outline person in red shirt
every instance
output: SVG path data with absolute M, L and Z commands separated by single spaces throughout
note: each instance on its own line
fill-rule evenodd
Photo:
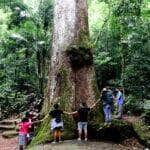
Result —
M 19 130 L 19 150 L 23 150 L 27 143 L 27 137 L 28 131 L 30 127 L 32 124 L 32 122 L 29 122 L 28 118 L 23 118 L 21 122 L 18 124 Z
M 29 130 L 33 124 L 38 123 L 44 120 L 35 121 L 33 122 L 26 117 L 25 116 L 19 124 L 18 122 L 19 132 L 19 150 L 23 150 L 25 146 L 26 146 L 28 141 L 27 136 L 29 132 Z

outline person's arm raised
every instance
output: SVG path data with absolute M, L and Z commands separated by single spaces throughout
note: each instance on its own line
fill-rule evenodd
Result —
M 66 114 L 70 115 L 70 112 L 63 111 L 64 114 Z
M 91 109 L 93 109 L 97 104 L 98 102 L 99 104 L 100 99 L 96 101 L 90 108 Z
M 63 112 L 69 115 L 73 115 L 78 113 L 78 111 L 70 112 L 65 112 L 65 111 Z
M 48 114 L 42 119 L 37 121 L 31 122 L 34 124 L 39 123 L 43 121 L 49 117 L 49 114 Z

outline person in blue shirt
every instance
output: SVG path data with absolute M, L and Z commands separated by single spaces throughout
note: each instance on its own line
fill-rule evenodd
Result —
M 121 119 L 123 114 L 123 107 L 124 101 L 124 97 L 123 93 L 120 88 L 116 88 L 116 91 L 117 93 L 115 97 L 117 108 L 117 114 L 116 119 Z

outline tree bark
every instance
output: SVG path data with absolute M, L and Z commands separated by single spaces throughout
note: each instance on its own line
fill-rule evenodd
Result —
M 89 64 L 90 60 L 92 62 L 92 52 L 89 46 L 89 40 L 88 17 L 87 4 L 86 0 L 55 0 L 54 9 L 54 28 L 53 35 L 52 54 L 50 71 L 47 95 L 45 97 L 44 108 L 44 112 L 47 112 L 52 104 L 59 101 L 61 104 L 61 96 L 65 94 L 66 89 L 64 88 L 68 88 L 69 92 L 66 96 L 68 100 L 69 108 L 74 109 L 78 107 L 79 102 L 87 102 L 88 105 L 91 106 L 95 100 L 95 90 L 93 89 L 95 82 L 95 74 L 93 64 L 91 63 Z M 87 62 L 84 63 L 84 57 L 81 64 L 73 65 L 71 58 L 70 58 L 72 54 L 71 49 L 72 51 L 72 46 L 76 46 L 75 50 L 77 53 L 71 57 L 82 57 L 80 58 L 76 58 L 78 62 L 83 57 L 77 55 L 79 50 L 82 54 L 82 49 L 88 54 L 90 55 Z M 65 87 L 62 87 L 65 82 Z M 68 53 L 69 50 L 69 55 Z

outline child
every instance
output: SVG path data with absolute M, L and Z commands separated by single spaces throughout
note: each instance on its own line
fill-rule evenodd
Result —
M 23 150 L 25 146 L 26 146 L 28 141 L 28 137 L 27 137 L 29 133 L 29 129 L 34 123 L 38 123 L 44 120 L 35 121 L 33 122 L 26 117 L 25 116 L 19 124 L 18 122 L 19 132 L 19 150 Z
M 33 137 L 34 133 L 34 124 L 32 123 L 33 124 L 29 127 L 27 135 L 27 145 L 30 143 Z M 33 122 L 33 118 L 34 116 L 32 111 L 30 112 L 27 111 L 25 115 L 26 119 L 27 117 L 29 122 Z
M 65 113 L 67 114 L 69 113 L 62 111 L 63 110 L 59 109 L 59 105 L 57 104 L 54 105 L 54 110 L 53 110 L 48 114 L 52 117 L 51 124 L 51 129 L 53 133 L 54 139 L 54 144 L 57 140 L 58 142 L 61 141 L 61 137 L 63 128 L 63 125 L 64 127 L 61 115 Z
M 23 118 L 21 122 L 18 124 L 19 128 L 19 150 L 23 150 L 27 143 L 27 136 L 29 128 L 32 124 L 32 122 L 28 122 L 30 121 L 26 118 Z

